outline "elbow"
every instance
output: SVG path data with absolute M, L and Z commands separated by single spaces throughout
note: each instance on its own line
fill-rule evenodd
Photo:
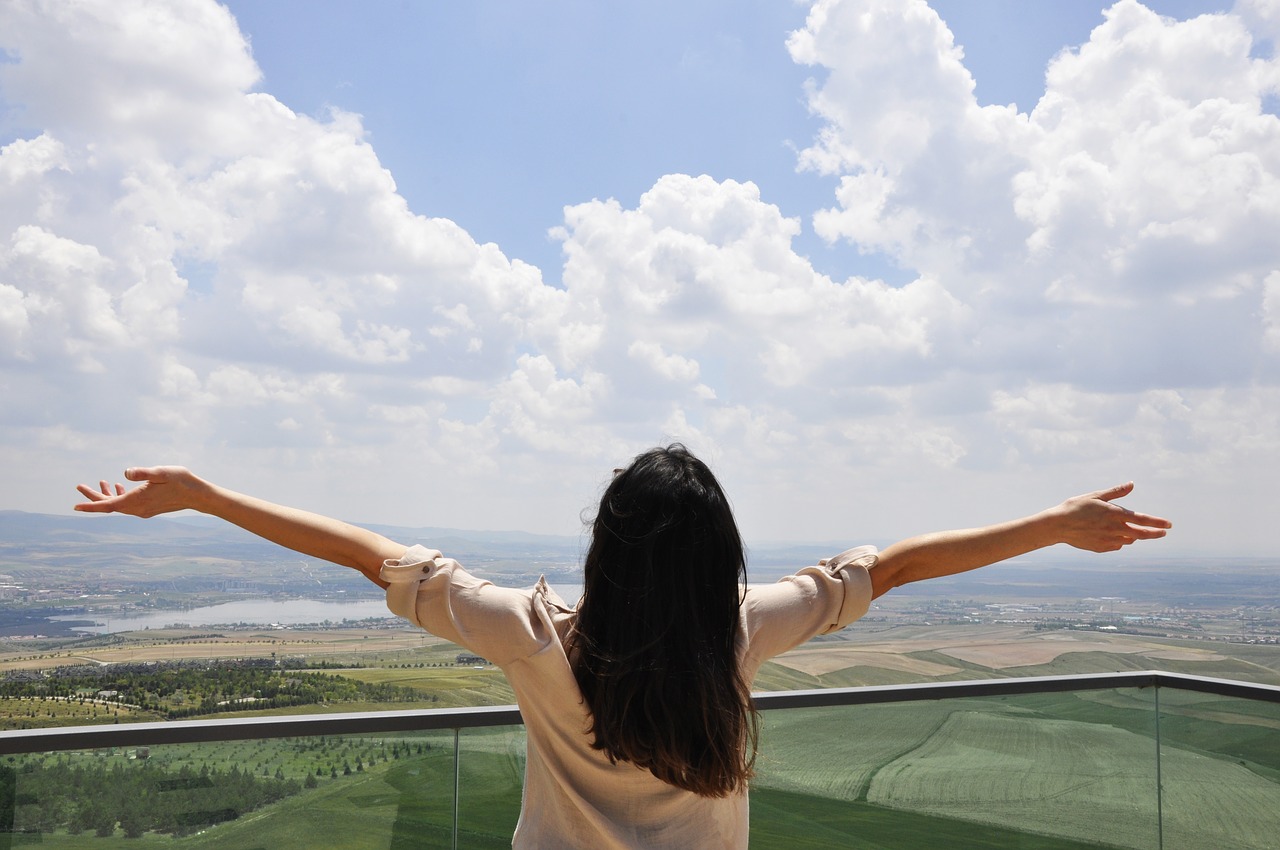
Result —
M 388 582 L 384 581 L 381 577 L 382 568 L 385 561 L 381 559 L 377 560 L 369 558 L 362 558 L 349 565 L 360 573 L 371 582 L 384 589 L 388 586 Z
M 390 584 L 381 578 L 381 572 L 384 565 L 389 562 L 397 562 L 404 557 L 408 547 L 379 536 L 377 542 L 358 554 L 351 565 L 360 572 L 373 583 L 384 589 Z
M 868 570 L 871 581 L 872 591 L 872 599 L 878 598 L 903 583 L 900 572 L 892 567 L 881 562 L 876 564 Z
M 922 564 L 916 548 L 896 544 L 880 553 L 876 563 L 869 571 L 872 582 L 873 600 L 895 588 L 927 577 L 922 571 Z

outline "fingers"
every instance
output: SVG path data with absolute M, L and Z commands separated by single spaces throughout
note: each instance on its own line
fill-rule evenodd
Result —
M 1064 542 L 1082 549 L 1097 552 L 1114 552 L 1137 541 L 1164 538 L 1173 524 L 1163 517 L 1136 512 L 1115 502 L 1133 492 L 1134 482 L 1127 482 L 1113 487 L 1070 499 L 1065 503 L 1070 523 L 1074 527 L 1068 531 Z
M 1129 511 L 1125 511 L 1125 522 L 1115 531 L 1105 535 L 1102 546 L 1094 551 L 1114 551 L 1140 540 L 1149 540 L 1162 538 L 1167 535 L 1168 521 L 1157 518 L 1134 514 Z M 1141 522 L 1143 518 L 1157 521 L 1152 524 Z
M 1124 518 L 1128 524 L 1133 527 L 1139 527 L 1153 529 L 1162 529 L 1166 530 L 1172 528 L 1172 524 L 1169 520 L 1151 515 L 1132 513 Z
M 1134 539 L 1152 539 L 1165 536 L 1164 530 L 1172 528 L 1172 523 L 1168 519 L 1143 513 L 1138 513 L 1118 505 L 1113 505 L 1123 512 L 1125 521 L 1134 532 L 1142 531 Z M 1112 502 L 1131 494 L 1134 489 L 1134 482 L 1130 482 L 1093 493 L 1093 497 L 1101 501 Z
M 129 467 L 124 472 L 125 479 L 139 484 L 129 490 L 121 483 L 113 484 L 104 479 L 99 481 L 96 488 L 82 484 L 77 486 L 77 490 L 87 501 L 74 506 L 75 510 L 85 512 L 111 512 L 144 517 L 181 509 L 189 506 L 183 498 L 195 479 L 186 468 L 175 466 L 157 466 L 153 467 Z
M 76 486 L 77 491 L 89 501 L 74 505 L 74 510 L 84 512 L 109 512 L 112 508 L 108 505 L 99 504 L 112 497 L 106 481 L 100 481 L 98 488 L 82 484 Z
M 94 488 L 88 485 L 80 484 L 76 489 L 85 497 L 95 502 L 111 498 L 111 494 L 106 482 L 100 482 L 99 488 Z
M 73 506 L 73 510 L 84 512 L 111 512 L 114 508 L 113 504 L 107 502 L 108 497 L 85 485 L 80 485 L 76 488 L 90 501 L 79 503 Z
M 1103 501 L 1112 501 L 1128 495 L 1134 490 L 1134 484 L 1131 480 L 1130 482 L 1112 487 L 1105 490 L 1096 491 L 1092 496 Z
M 120 482 L 113 485 L 105 480 L 99 480 L 96 488 L 89 485 L 81 484 L 76 486 L 77 491 L 89 501 L 72 506 L 74 510 L 85 512 L 113 512 L 118 504 L 117 499 L 126 495 L 126 488 Z

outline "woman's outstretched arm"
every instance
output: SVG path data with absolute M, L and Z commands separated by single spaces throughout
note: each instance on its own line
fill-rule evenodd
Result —
M 874 597 L 907 583 L 971 570 L 1058 543 L 1066 543 L 1077 548 L 1098 552 L 1114 551 L 1135 541 L 1164 537 L 1171 524 L 1167 519 L 1130 511 L 1113 502 L 1133 492 L 1131 483 L 1071 498 L 1057 506 L 1028 517 L 987 527 L 925 534 L 896 543 L 885 549 L 870 572 Z
M 75 510 L 86 512 L 113 512 L 145 517 L 186 509 L 190 509 L 221 518 L 266 539 L 298 552 L 358 570 L 379 586 L 387 585 L 378 575 L 384 561 L 401 558 L 407 547 L 374 532 L 328 517 L 276 504 L 228 490 L 201 479 L 183 467 L 127 468 L 125 478 L 142 484 L 130 491 L 120 484 L 110 485 L 104 479 L 96 488 L 81 484 L 76 489 L 88 500 L 74 506 Z

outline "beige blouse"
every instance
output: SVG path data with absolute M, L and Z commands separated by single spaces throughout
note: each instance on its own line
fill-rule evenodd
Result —
M 626 763 L 611 764 L 603 753 L 590 748 L 590 719 L 562 644 L 575 612 L 541 579 L 531 591 L 503 588 L 469 574 L 454 560 L 442 557 L 441 552 L 414 545 L 399 561 L 388 561 L 381 570 L 390 610 L 432 633 L 464 647 L 502 668 L 515 692 L 527 731 L 527 759 L 521 815 L 513 839 L 514 848 L 582 848 L 586 850 L 660 850 L 664 848 L 746 848 L 748 843 L 748 803 L 746 793 L 718 799 L 702 797 L 662 782 L 647 771 Z M 868 569 L 876 563 L 875 547 L 854 548 L 770 585 L 749 587 L 743 603 L 739 638 L 743 674 L 751 681 L 765 660 L 818 635 L 838 630 L 867 613 L 872 594 Z

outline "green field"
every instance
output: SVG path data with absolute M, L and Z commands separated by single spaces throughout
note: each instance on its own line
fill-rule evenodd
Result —
M 1045 838 L 1137 848 L 1154 847 L 1157 841 L 1155 715 L 1151 692 L 1105 691 L 980 700 L 972 699 L 838 709 L 771 712 L 756 789 L 784 793 L 808 792 L 834 806 L 839 799 L 898 824 L 929 815 L 954 824 L 968 821 L 971 834 L 991 839 L 991 845 L 914 841 L 883 846 L 1050 846 Z M 1280 832 L 1279 707 L 1163 690 L 1160 722 L 1164 847 L 1272 849 Z M 997 843 L 1004 832 L 1024 832 L 1025 845 Z M 906 821 L 885 814 L 887 809 L 900 813 Z M 823 831 L 833 828 L 823 815 Z
M 752 795 L 752 848 L 1036 848 L 1078 850 L 1088 847 L 1152 848 L 1157 840 L 1155 732 L 1152 693 L 1122 690 L 768 712 Z M 50 848 L 171 847 L 289 850 L 450 847 L 454 760 L 452 732 L 414 735 L 335 737 L 160 746 L 131 751 L 9 758 L 4 764 L 16 781 L 13 845 L 36 839 Z M 1161 723 L 1164 847 L 1265 850 L 1280 830 L 1280 707 L 1163 690 Z M 37 805 L 22 789 L 41 762 L 60 758 L 171 772 L 202 765 L 218 771 L 234 766 L 260 777 L 318 778 L 294 796 L 183 837 L 154 834 L 125 839 L 122 827 L 105 838 L 88 831 L 72 836 L 63 828 L 34 833 Z M 522 729 L 468 731 L 461 736 L 460 847 L 508 847 L 518 813 L 524 758 Z
M 1161 688 L 1158 729 L 1154 691 L 1133 689 L 767 712 L 752 794 L 752 848 L 961 848 L 1155 848 L 1160 825 L 1166 848 L 1265 850 L 1280 833 L 1280 706 Z M 451 846 L 454 756 L 452 733 L 156 746 L 138 750 L 4 758 L 0 770 L 12 784 L 12 833 L 0 832 L 0 849 L 37 841 L 53 848 L 225 847 L 251 850 Z M 293 669 L 286 676 L 330 676 L 353 683 L 344 691 L 336 679 L 318 703 L 219 714 L 241 716 L 504 704 L 515 701 L 505 677 L 495 667 L 453 664 L 458 648 L 394 632 L 292 635 L 289 645 L 255 634 L 214 637 L 238 653 L 294 654 L 294 645 L 323 660 L 324 669 Z M 283 781 L 293 789 L 280 801 L 232 812 L 194 788 L 181 801 L 190 829 L 125 837 L 126 822 L 69 833 L 71 807 L 58 822 L 32 798 L 36 772 L 59 765 L 59 758 L 84 770 L 154 771 L 163 790 L 194 771 L 240 771 L 262 784 Z M 521 729 L 468 731 L 461 736 L 460 847 L 508 847 L 518 814 L 524 757 Z M 22 726 L 157 719 L 157 714 L 78 700 L 85 689 L 54 677 L 41 697 L 0 700 L 0 723 Z M 942 679 L 1150 668 L 1153 660 L 1125 653 L 1074 651 L 1045 664 L 997 670 L 930 649 L 902 653 L 916 662 L 953 667 Z M 921 675 L 856 663 L 804 671 L 772 661 L 759 671 L 757 691 L 919 681 Z M 1162 668 L 1266 681 L 1278 667 L 1275 650 L 1240 646 L 1209 670 L 1199 661 L 1161 661 Z M 169 654 L 168 634 L 153 634 L 114 652 Z M 1157 822 L 1156 738 L 1159 734 L 1163 821 Z M 23 670 L 55 660 L 50 651 L 21 662 Z M 373 700 L 383 685 L 397 688 L 397 702 Z M 57 661 L 93 649 L 78 645 L 57 652 Z M 181 690 L 191 702 L 198 689 L 188 682 Z M 244 688 L 262 689 L 262 681 L 246 678 Z
M 515 702 L 515 695 L 502 672 L 498 668 L 485 666 L 481 668 L 459 667 L 412 669 L 376 668 L 344 669 L 326 671 L 371 684 L 387 684 L 413 689 L 431 700 L 430 707 L 437 708 L 511 704 Z
M 831 850 L 835 848 L 854 848 L 858 850 L 921 850 L 939 848 L 954 850 L 1095 850 L 1111 846 L 1100 842 L 1082 842 L 990 826 L 976 826 L 971 822 L 889 809 L 859 802 L 837 802 L 820 796 L 767 789 L 751 792 L 751 850 Z

